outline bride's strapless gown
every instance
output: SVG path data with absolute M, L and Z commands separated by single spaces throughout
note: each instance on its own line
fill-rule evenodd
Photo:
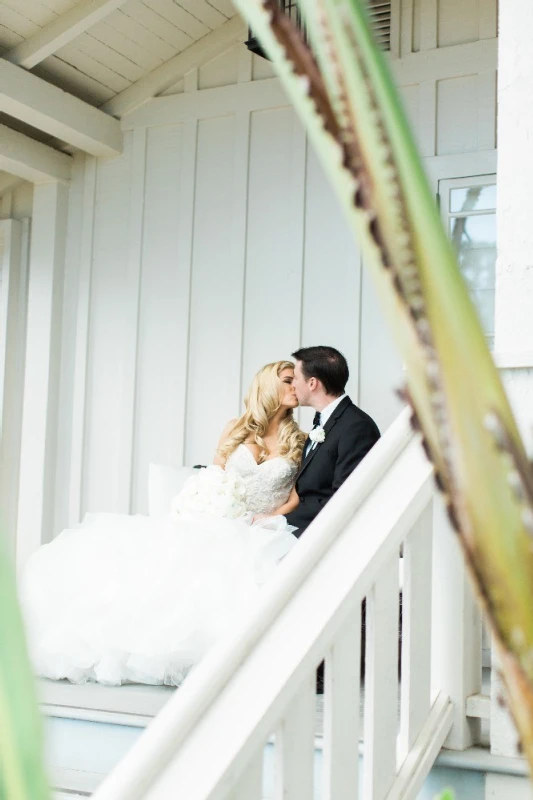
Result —
M 63 531 L 52 543 L 42 546 L 30 559 L 22 577 L 20 591 L 34 669 L 40 676 L 77 682 L 96 681 L 112 685 L 128 682 L 179 685 L 191 667 L 225 634 L 253 608 L 258 599 L 260 587 L 297 541 L 280 516 L 277 531 L 250 525 L 242 520 L 232 520 L 201 514 L 176 522 L 170 516 L 164 519 L 104 513 L 87 515 L 81 526 Z M 248 511 L 255 513 L 270 513 L 287 500 L 298 468 L 281 456 L 258 465 L 249 449 L 241 444 L 228 460 L 226 469 L 236 471 L 246 483 Z

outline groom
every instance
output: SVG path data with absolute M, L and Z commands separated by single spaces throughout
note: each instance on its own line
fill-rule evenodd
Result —
M 316 412 L 311 433 L 304 447 L 300 468 L 296 481 L 296 490 L 300 500 L 298 507 L 287 515 L 288 523 L 297 527 L 296 537 L 303 532 L 380 437 L 379 429 L 371 417 L 355 405 L 345 393 L 345 388 L 349 375 L 347 362 L 343 355 L 333 347 L 319 346 L 299 349 L 291 355 L 296 361 L 293 386 L 300 405 L 312 407 Z

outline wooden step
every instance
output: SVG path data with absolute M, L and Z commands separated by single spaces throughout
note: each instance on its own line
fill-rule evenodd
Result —
M 65 681 L 54 681 L 46 679 L 39 679 L 37 689 L 42 711 L 45 716 L 58 717 L 141 727 L 145 727 L 173 695 L 175 688 L 171 687 L 131 684 L 113 687 L 92 683 L 78 685 Z

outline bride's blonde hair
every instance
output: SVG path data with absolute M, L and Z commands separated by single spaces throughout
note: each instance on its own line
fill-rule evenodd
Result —
M 246 411 L 235 423 L 226 440 L 218 450 L 218 455 L 224 462 L 239 445 L 248 442 L 256 444 L 260 447 L 259 463 L 263 462 L 268 455 L 263 436 L 267 433 L 270 422 L 281 406 L 281 386 L 280 375 L 286 369 L 294 370 L 294 364 L 289 361 L 280 361 L 265 365 L 254 377 L 244 401 Z M 294 419 L 292 409 L 287 409 L 287 413 L 280 422 L 278 436 L 278 455 L 287 458 L 295 463 L 299 464 L 306 436 Z

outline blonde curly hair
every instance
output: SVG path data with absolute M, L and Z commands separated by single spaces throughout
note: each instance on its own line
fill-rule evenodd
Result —
M 289 361 L 279 361 L 265 365 L 254 377 L 244 401 L 246 411 L 235 423 L 224 442 L 219 448 L 217 453 L 224 463 L 239 445 L 247 442 L 257 444 L 260 449 L 258 464 L 264 462 L 268 455 L 263 436 L 267 433 L 270 422 L 281 407 L 282 387 L 280 376 L 285 369 L 294 369 L 294 364 Z M 280 422 L 278 436 L 278 455 L 299 464 L 307 435 L 301 430 L 293 416 L 293 409 L 287 409 L 287 413 Z

